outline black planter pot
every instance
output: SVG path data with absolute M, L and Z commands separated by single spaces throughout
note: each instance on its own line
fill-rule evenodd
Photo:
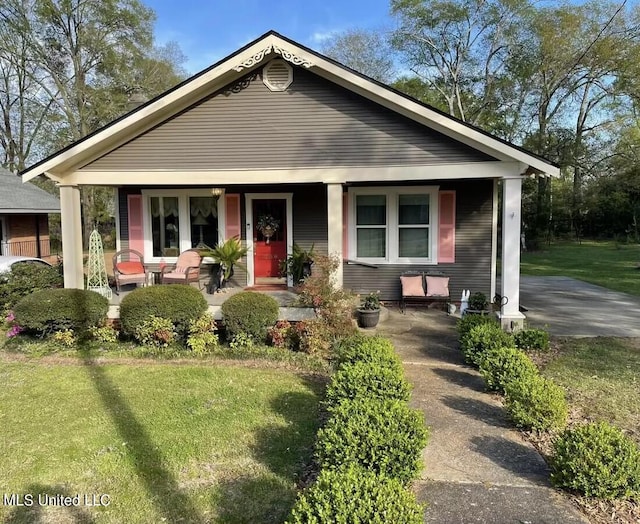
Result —
M 365 310 L 359 309 L 357 318 L 358 320 L 358 326 L 362 328 L 373 328 L 378 324 L 380 315 L 380 310 Z

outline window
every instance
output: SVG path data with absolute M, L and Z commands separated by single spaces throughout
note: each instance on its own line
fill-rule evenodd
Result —
M 434 186 L 409 187 L 350 188 L 350 233 L 350 257 L 372 263 L 435 263 L 437 246 L 437 196 L 438 188 Z
M 177 189 L 173 190 L 143 190 L 144 235 L 145 241 L 145 261 L 155 261 L 175 259 L 181 252 L 193 248 L 214 247 L 218 242 L 220 236 L 224 231 L 224 195 L 218 198 L 212 196 L 209 189 Z

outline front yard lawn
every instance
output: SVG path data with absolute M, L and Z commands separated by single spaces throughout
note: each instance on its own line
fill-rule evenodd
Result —
M 610 289 L 640 296 L 640 271 L 636 267 L 640 262 L 640 246 L 636 244 L 617 244 L 613 242 L 595 241 L 584 241 L 580 244 L 567 242 L 555 243 L 549 246 L 543 245 L 540 251 L 522 253 L 521 271 L 523 275 L 546 276 L 567 276 L 602 286 Z
M 138 522 L 282 522 L 295 501 L 296 485 L 308 466 L 318 425 L 318 404 L 324 387 L 323 378 L 280 369 L 262 369 L 218 362 L 192 363 L 142 361 L 121 363 L 51 356 L 32 360 L 0 352 L 0 440 L 3 452 L 0 456 L 0 483 L 5 494 L 34 495 L 33 507 L 0 506 L 0 522 L 69 521 L 105 523 Z M 38 494 L 73 496 L 109 495 L 107 507 L 39 507 Z
M 570 403 L 577 417 L 598 421 L 605 420 L 617 425 L 625 430 L 640 444 L 640 341 L 636 339 L 599 338 L 563 339 L 555 342 L 557 353 L 542 369 L 543 374 L 565 388 Z

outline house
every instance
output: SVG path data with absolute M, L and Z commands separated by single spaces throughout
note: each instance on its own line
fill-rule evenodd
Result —
M 55 196 L 30 183 L 24 185 L 18 176 L 0 167 L 0 255 L 16 255 L 38 257 L 47 257 L 51 254 L 50 250 L 49 227 L 48 214 L 60 213 L 60 202 Z
M 497 288 L 498 216 L 498 187 L 502 186 L 502 254 L 500 292 L 509 299 L 500 314 L 506 328 L 522 322 L 519 306 L 519 257 L 522 179 L 531 175 L 558 176 L 559 168 L 544 159 L 453 118 L 331 60 L 275 32 L 269 32 L 219 62 L 94 133 L 23 171 L 25 181 L 42 174 L 60 184 L 65 287 L 82 287 L 82 254 L 79 187 L 87 184 L 117 187 L 117 247 L 142 250 L 147 264 L 170 263 L 181 250 L 239 235 L 250 249 L 241 283 L 252 286 L 276 275 L 277 261 L 292 251 L 293 244 L 337 255 L 342 262 L 335 276 L 338 284 L 359 292 L 380 290 L 383 300 L 400 299 L 399 274 L 410 269 L 442 271 L 450 276 L 453 297 L 466 288 L 493 296 Z M 269 237 L 258 225 L 273 220 L 279 229 Z

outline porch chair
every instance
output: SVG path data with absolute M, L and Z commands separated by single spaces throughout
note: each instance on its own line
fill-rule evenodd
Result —
M 200 281 L 200 266 L 202 261 L 202 257 L 197 249 L 190 249 L 181 253 L 178 258 L 175 265 L 166 266 L 161 269 L 160 280 L 160 284 L 168 284 L 173 283 L 184 284 L 188 284 L 192 282 L 197 282 L 199 289 L 202 289 Z
M 143 263 L 143 255 L 138 251 L 131 249 L 117 251 L 113 256 L 113 271 L 116 287 L 116 293 L 118 296 L 122 285 L 133 284 L 147 284 L 147 271 Z

